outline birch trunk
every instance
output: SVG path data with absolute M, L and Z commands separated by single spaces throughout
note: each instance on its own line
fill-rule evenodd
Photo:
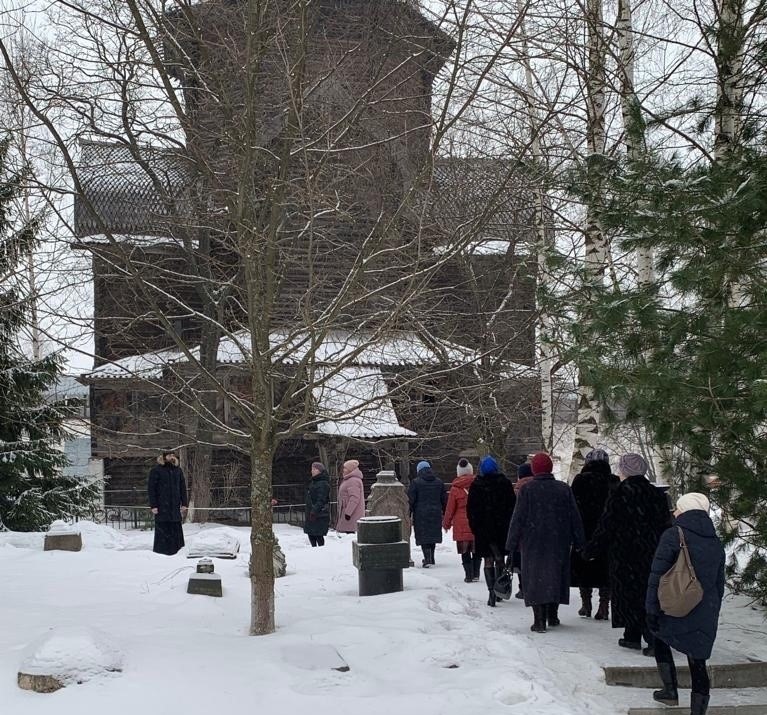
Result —
M 715 113 L 714 157 L 716 161 L 724 161 L 737 143 L 741 127 L 742 100 L 743 94 L 744 30 L 744 0 L 721 0 L 718 8 L 719 12 L 716 65 L 717 69 L 717 98 Z
M 603 25 L 602 0 L 587 0 L 585 20 L 588 40 L 586 78 L 586 95 L 587 177 L 589 188 L 589 199 L 587 203 L 584 230 L 585 252 L 585 306 L 589 303 L 588 297 L 591 290 L 602 284 L 607 260 L 607 243 L 600 221 L 600 196 L 603 157 L 605 152 L 606 47 Z M 583 467 L 585 455 L 598 444 L 599 437 L 598 404 L 593 386 L 589 385 L 583 371 L 579 369 L 578 398 L 578 408 L 573 451 L 570 468 L 570 479 Z M 594 321 L 587 306 L 579 319 L 588 322 Z
M 627 158 L 630 164 L 640 160 L 644 148 L 644 126 L 641 115 L 639 103 L 635 91 L 635 57 L 632 9 L 631 0 L 619 0 L 616 23 L 620 60 L 621 88 L 621 109 Z M 651 248 L 637 248 L 636 255 L 637 279 L 640 286 L 648 286 L 654 282 L 654 269 L 653 252 Z
M 743 68 L 745 51 L 744 0 L 721 0 L 718 8 L 719 16 L 716 63 L 717 73 L 717 99 L 714 115 L 715 122 L 714 157 L 715 162 L 726 162 L 739 141 L 742 121 L 742 104 L 744 85 Z M 743 281 L 735 281 L 724 287 L 728 295 L 728 302 L 733 307 L 743 307 L 749 302 Z
M 552 375 L 555 358 L 552 339 L 553 333 L 553 321 L 538 299 L 538 321 L 536 333 L 537 358 L 541 382 L 541 443 L 544 450 L 551 452 L 553 448 L 554 414 Z M 544 165 L 544 158 L 540 142 L 541 125 L 536 108 L 536 93 L 524 15 L 526 7 L 522 0 L 518 0 L 517 7 L 520 18 L 519 26 L 525 75 L 526 90 L 525 101 L 530 134 L 530 143 L 533 165 L 542 169 Z M 546 292 L 550 276 L 549 254 L 553 247 L 553 236 L 550 225 L 546 222 L 546 202 L 542 177 L 535 176 L 535 225 L 539 292 Z

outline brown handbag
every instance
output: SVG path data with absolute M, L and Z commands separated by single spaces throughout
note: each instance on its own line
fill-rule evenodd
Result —
M 683 531 L 680 527 L 677 527 L 680 540 L 680 552 L 674 565 L 661 577 L 658 589 L 658 597 L 661 609 L 667 616 L 680 617 L 686 616 L 703 600 L 703 589 L 698 580 L 692 564 Z

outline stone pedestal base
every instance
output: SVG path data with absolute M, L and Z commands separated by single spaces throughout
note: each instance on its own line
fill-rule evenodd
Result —
M 369 596 L 403 591 L 403 582 L 402 569 L 408 567 L 410 560 L 409 543 L 402 540 L 401 521 L 399 517 L 385 516 L 360 518 L 357 527 L 357 541 L 353 541 L 353 563 L 359 571 L 359 596 Z
M 54 677 L 46 675 L 32 675 L 19 672 L 17 679 L 18 687 L 23 689 L 40 693 L 52 693 L 64 687 L 62 683 Z
M 192 594 L 204 595 L 216 597 L 222 597 L 222 584 L 220 575 L 213 573 L 195 573 L 190 576 L 188 584 L 187 593 Z
M 358 575 L 359 596 L 371 596 L 404 591 L 402 568 L 394 568 L 392 569 L 384 569 L 369 571 L 360 571 Z
M 46 533 L 44 541 L 44 551 L 60 550 L 64 551 L 79 552 L 82 548 L 82 537 L 80 533 Z

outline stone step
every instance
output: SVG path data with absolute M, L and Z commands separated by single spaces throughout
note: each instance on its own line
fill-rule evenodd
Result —
M 767 704 L 763 705 L 759 704 L 749 704 L 745 705 L 713 705 L 708 707 L 707 715 L 767 715 Z M 663 706 L 659 707 L 637 708 L 630 708 L 627 715 L 689 715 L 690 711 L 690 707 L 672 707 Z
M 767 687 L 767 662 L 753 662 L 730 664 L 709 664 L 708 669 L 712 688 L 734 688 Z M 606 685 L 616 686 L 648 688 L 660 688 L 662 683 L 655 666 L 625 666 L 611 667 L 604 667 Z M 686 665 L 677 667 L 679 687 L 683 689 L 689 689 L 691 684 L 689 669 Z M 673 712 L 667 708 L 665 712 Z M 767 715 L 767 710 L 762 714 Z

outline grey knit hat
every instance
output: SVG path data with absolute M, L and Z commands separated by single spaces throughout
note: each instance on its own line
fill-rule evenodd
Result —
M 641 455 L 634 453 L 629 453 L 620 457 L 618 464 L 618 469 L 621 474 L 626 477 L 633 476 L 644 476 L 648 470 L 648 465 L 646 461 Z
M 473 467 L 467 459 L 461 458 L 458 462 L 456 468 L 456 472 L 457 476 L 468 476 L 474 473 Z

